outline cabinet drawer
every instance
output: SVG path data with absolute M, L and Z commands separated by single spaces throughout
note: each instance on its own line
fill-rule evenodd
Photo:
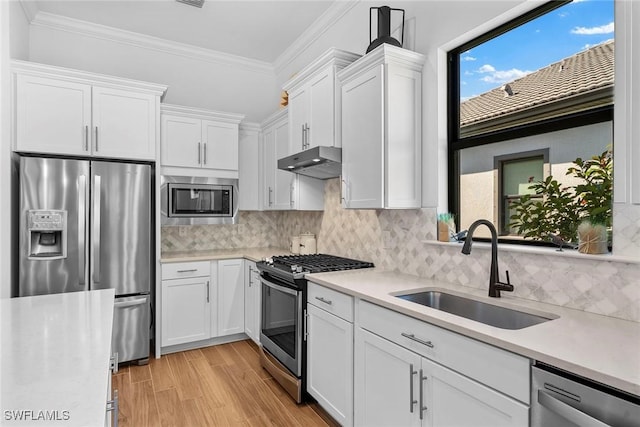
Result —
M 312 304 L 349 322 L 353 322 L 354 316 L 354 304 L 353 297 L 311 282 L 308 282 L 308 293 L 307 300 L 308 304 Z
M 528 404 L 530 400 L 530 360 L 515 354 L 444 329 L 394 311 L 360 300 L 358 304 L 359 327 L 370 331 L 430 359 Z
M 211 261 L 197 261 L 199 262 L 173 263 L 162 264 L 162 280 L 183 278 L 205 276 L 209 276 L 211 269 Z

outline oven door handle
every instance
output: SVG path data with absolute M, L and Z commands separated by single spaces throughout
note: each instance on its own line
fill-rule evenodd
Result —
M 267 286 L 288 294 L 295 296 L 297 296 L 298 292 L 296 290 L 282 286 L 276 284 L 267 280 L 262 277 L 261 276 L 260 280 L 263 284 Z
M 538 390 L 538 403 L 552 412 L 578 425 L 588 427 L 610 427 L 609 424 L 604 423 L 569 405 L 555 398 L 549 394 L 541 390 Z

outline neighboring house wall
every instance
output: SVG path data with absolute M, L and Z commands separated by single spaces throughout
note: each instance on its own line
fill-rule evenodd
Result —
M 479 218 L 486 218 L 496 221 L 500 205 L 497 200 L 498 190 L 498 176 L 494 166 L 494 157 L 510 154 L 549 148 L 549 156 L 550 172 L 557 181 L 568 186 L 577 183 L 566 176 L 566 170 L 578 156 L 584 159 L 603 153 L 612 142 L 613 132 L 612 121 L 592 125 L 487 145 L 465 149 L 460 152 L 460 208 L 461 212 L 460 229 L 467 229 L 473 221 Z M 489 237 L 488 232 L 483 228 L 478 228 L 478 236 Z M 495 200 L 488 204 L 487 200 Z

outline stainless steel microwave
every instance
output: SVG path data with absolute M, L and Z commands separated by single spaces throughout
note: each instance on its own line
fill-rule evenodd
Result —
M 224 224 L 232 224 L 236 222 L 237 212 L 238 189 L 237 180 L 233 179 L 194 177 L 162 176 L 161 185 L 161 199 L 162 213 L 161 224 L 166 225 Z

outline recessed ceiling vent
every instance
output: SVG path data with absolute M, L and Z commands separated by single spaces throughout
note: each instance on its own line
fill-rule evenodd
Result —
M 186 4 L 200 8 L 202 8 L 204 1 L 205 0 L 175 0 L 178 2 Z

